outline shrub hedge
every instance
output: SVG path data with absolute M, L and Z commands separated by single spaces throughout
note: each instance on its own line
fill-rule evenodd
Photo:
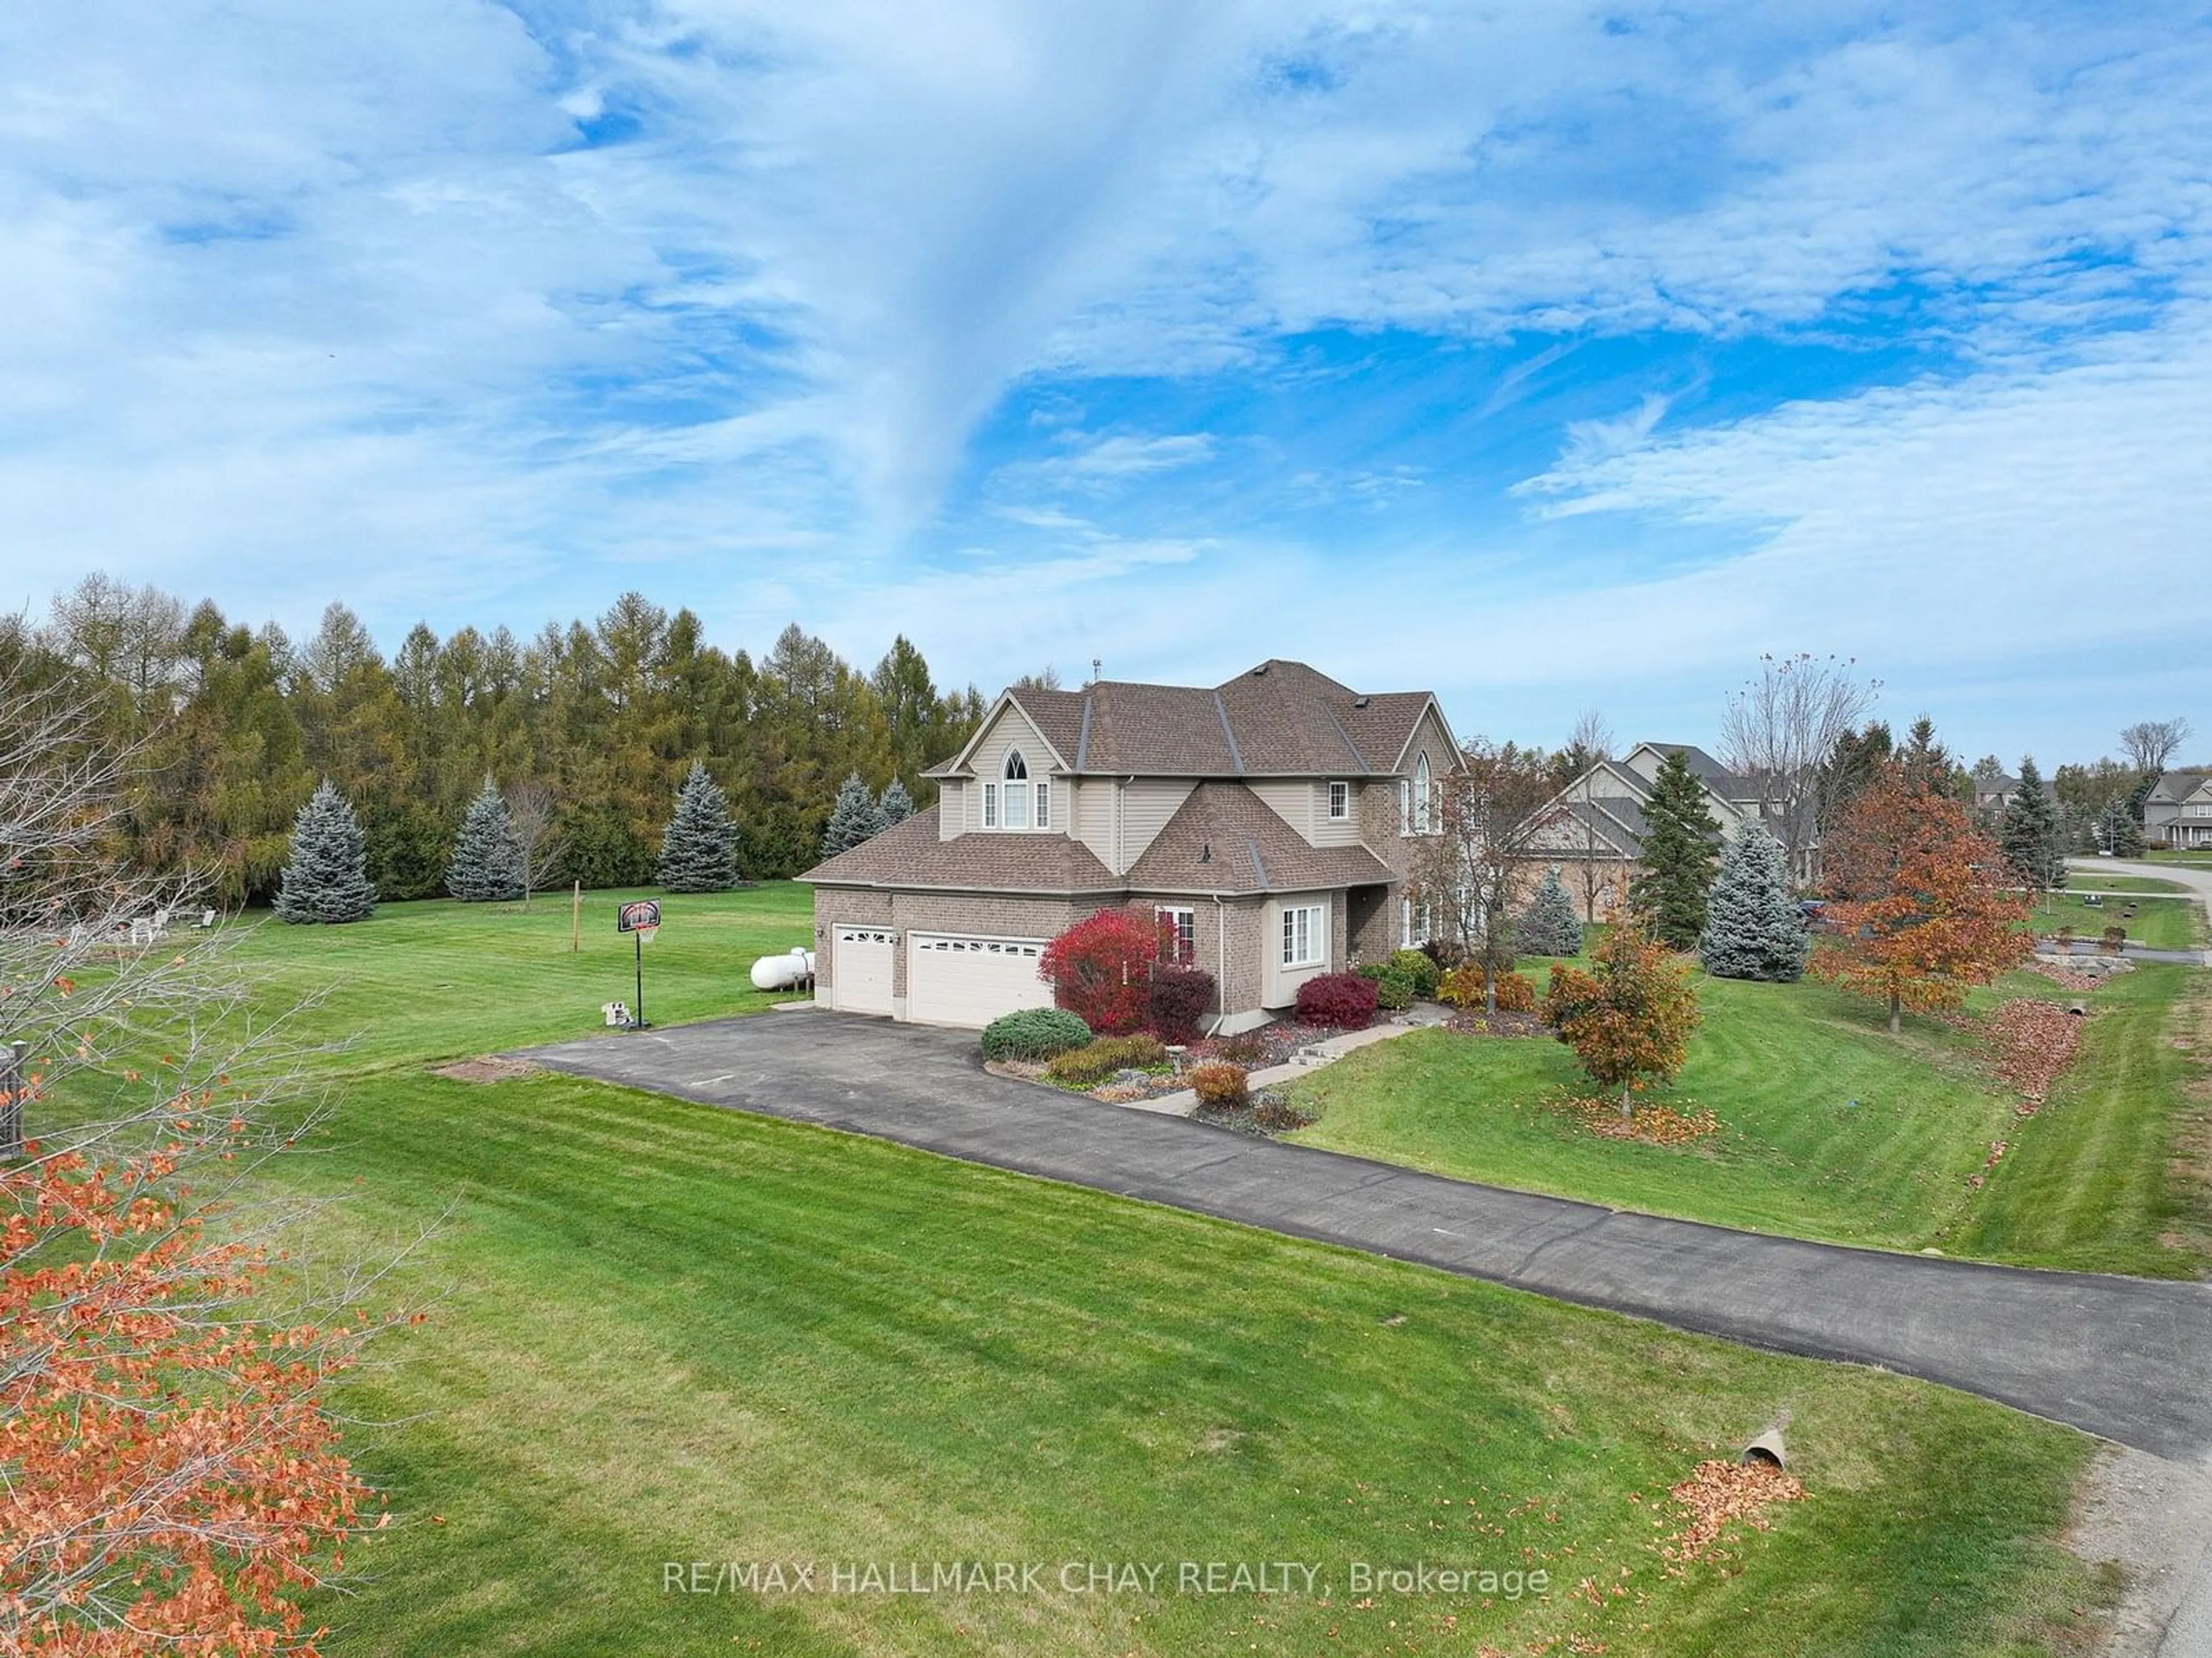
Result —
M 986 1060 L 1042 1061 L 1091 1042 L 1091 1029 L 1075 1013 L 1054 1008 L 1024 1010 L 1002 1017 L 987 1026 L 981 1035 L 981 1050 Z

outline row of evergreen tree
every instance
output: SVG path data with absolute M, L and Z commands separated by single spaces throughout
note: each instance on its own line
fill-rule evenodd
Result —
M 340 924 L 366 920 L 373 914 L 378 893 L 368 872 L 366 840 L 351 805 L 327 779 L 297 815 L 274 909 L 282 920 L 296 924 Z M 702 762 L 694 762 L 662 836 L 655 874 L 659 886 L 672 892 L 696 893 L 727 890 L 739 884 L 736 852 L 738 835 L 725 794 Z M 444 875 L 445 890 L 453 898 L 469 902 L 526 901 L 532 886 L 530 850 L 519 833 L 509 802 L 489 778 L 465 814 Z
M 191 867 L 212 878 L 220 902 L 258 903 L 275 898 L 291 850 L 295 819 L 325 778 L 356 811 L 368 883 L 390 900 L 440 894 L 464 823 L 489 774 L 517 811 L 532 803 L 537 853 L 558 847 L 558 862 L 532 872 L 549 884 L 641 885 L 654 882 L 672 799 L 694 762 L 702 761 L 743 830 L 735 854 L 744 878 L 794 874 L 818 857 L 842 778 L 860 777 L 878 802 L 896 784 L 910 806 L 934 799 L 925 770 L 964 742 L 986 708 L 977 689 L 939 690 L 921 652 L 901 636 L 871 671 L 856 670 L 821 640 L 791 626 L 760 659 L 706 644 L 699 616 L 626 593 L 595 621 L 547 625 L 531 638 L 465 627 L 444 640 L 418 624 L 387 658 L 344 605 L 331 604 L 312 636 L 296 644 L 274 624 L 249 629 L 216 609 L 95 575 L 57 599 L 46 625 L 0 621 L 0 667 L 34 684 L 63 684 L 98 702 L 111 739 L 138 749 L 137 780 L 123 826 L 130 852 L 155 871 Z

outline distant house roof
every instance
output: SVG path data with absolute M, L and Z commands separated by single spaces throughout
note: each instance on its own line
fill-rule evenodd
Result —
M 1313 847 L 1244 785 L 1225 782 L 1200 783 L 1129 870 L 1126 884 L 1132 890 L 1233 895 L 1301 890 L 1389 882 L 1393 878 L 1389 868 L 1364 846 Z
M 1026 690 L 1006 694 L 1060 754 L 1070 773 L 1185 777 L 1364 776 L 1393 772 L 1434 697 L 1425 691 L 1361 694 L 1301 663 L 1273 659 L 1214 688 L 1188 687 L 1100 680 L 1079 690 Z M 926 775 L 968 775 L 965 751 Z
M 978 833 L 940 840 L 938 807 L 933 805 L 799 875 L 799 879 L 819 884 L 983 890 L 1075 892 L 1118 891 L 1125 887 L 1082 842 L 1053 833 Z
M 1734 802 L 1758 799 L 1761 792 L 1755 780 L 1733 772 L 1704 750 L 1693 744 L 1651 742 L 1638 745 L 1656 750 L 1664 756 L 1683 756 L 1690 769 L 1718 797 Z
M 1972 780 L 1977 799 L 1996 796 L 2009 796 L 2020 788 L 2021 780 L 2017 776 L 2000 774 L 1992 778 L 1978 776 Z
M 2146 798 L 2148 802 L 2178 803 L 2189 799 L 2209 781 L 2212 781 L 2212 773 L 2199 769 L 2166 771 L 2160 776 Z

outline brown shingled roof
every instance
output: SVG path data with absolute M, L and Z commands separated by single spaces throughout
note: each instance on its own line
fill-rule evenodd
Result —
M 1127 884 L 1132 890 L 1227 895 L 1299 890 L 1387 882 L 1393 878 L 1389 867 L 1364 846 L 1316 847 L 1310 846 L 1281 817 L 1241 783 L 1210 782 L 1200 784 L 1127 872 Z
M 939 809 L 933 805 L 801 874 L 798 879 L 819 884 L 987 890 L 1075 892 L 1115 891 L 1125 887 L 1084 844 L 1058 833 L 969 832 L 946 841 L 939 839 Z
M 1361 695 L 1302 663 L 1273 659 L 1212 689 L 1100 680 L 1077 691 L 1024 691 L 1015 700 L 1074 772 L 1080 774 L 1198 777 L 1370 775 L 1391 771 L 1432 698 L 1426 691 Z M 926 775 L 961 775 L 963 768 L 949 761 Z

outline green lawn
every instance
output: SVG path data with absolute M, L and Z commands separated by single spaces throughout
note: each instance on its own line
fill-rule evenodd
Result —
M 614 926 L 618 904 L 630 897 L 658 896 L 665 924 L 643 951 L 645 1013 L 656 1024 L 757 1011 L 791 994 L 754 991 L 748 973 L 757 957 L 811 944 L 811 889 L 794 883 L 775 883 L 734 894 L 587 893 L 573 952 L 570 902 L 566 895 L 542 895 L 526 906 L 428 901 L 381 905 L 371 921 L 337 927 L 289 927 L 264 915 L 233 925 L 241 961 L 249 965 L 261 1003 L 274 1009 L 318 998 L 300 1017 L 299 1033 L 311 1042 L 347 1044 L 331 1065 L 349 1071 L 402 1060 L 471 1055 L 604 1030 L 600 1006 L 611 999 L 634 1004 L 635 946 Z
M 268 1005 L 328 986 L 311 1025 L 362 1039 L 318 1062 L 339 1104 L 329 1129 L 272 1177 L 297 1191 L 344 1199 L 319 1220 L 319 1254 L 378 1257 L 434 1224 L 402 1286 L 432 1301 L 429 1322 L 387 1339 L 341 1394 L 359 1462 L 389 1492 L 398 1521 L 350 1551 L 349 1592 L 318 1600 L 331 1655 L 1390 1652 L 1568 1649 L 1626 1655 L 1784 1654 L 1962 1658 L 2075 1651 L 2091 1575 L 2057 1545 L 2090 1442 L 2075 1432 L 1897 1376 L 1768 1356 L 1383 1260 L 854 1139 L 553 1075 L 477 1084 L 430 1075 L 429 1062 L 589 1029 L 628 970 L 599 897 L 601 943 L 568 956 L 565 914 L 406 904 L 351 929 L 262 929 L 236 942 Z M 777 887 L 714 900 L 673 900 L 648 970 L 647 1005 L 671 1019 L 760 1006 L 741 976 L 754 954 L 804 934 L 804 891 Z M 1808 1499 L 1678 1579 L 1654 1552 L 1666 1487 L 1785 1411 Z M 837 1562 L 1037 1562 L 1039 1593 L 912 1595 L 668 1592 L 668 1563 L 805 1563 L 824 1588 Z M 1549 1572 L 1549 1594 L 1348 1593 L 1352 1564 Z M 1313 1564 L 1312 1594 L 1174 1593 L 1182 1561 Z M 1074 1593 L 1059 1581 L 1064 1562 L 1168 1564 L 1158 1592 Z
M 2048 935 L 2068 925 L 2082 938 L 2097 938 L 2108 926 L 2124 926 L 2130 941 L 2159 949 L 2185 949 L 2205 942 L 2204 908 L 2179 884 L 2143 878 L 2078 874 L 2069 877 L 2069 886 L 2076 890 L 2123 895 L 2095 907 L 2074 893 L 2043 895 L 2033 904 L 2033 920 L 2038 933 Z M 2140 901 L 2135 919 L 2122 919 L 2125 895 L 2168 894 Z
M 2173 1001 L 2195 969 L 2148 966 L 2097 993 L 2081 1053 L 2049 1109 L 2023 1122 L 1962 1033 L 1931 1020 L 1911 1019 L 1902 1037 L 1890 1037 L 1881 1010 L 1817 983 L 1778 986 L 1698 978 L 1705 1021 L 1675 1090 L 1655 1097 L 1680 1106 L 1686 1097 L 1717 1115 L 1723 1132 L 1692 1146 L 1672 1148 L 1598 1139 L 1572 1116 L 1542 1103 L 1553 1091 L 1578 1084 L 1572 1055 L 1556 1041 L 1480 1038 L 1438 1029 L 1368 1048 L 1294 1085 L 1293 1096 L 1320 1121 L 1296 1138 L 1310 1144 L 1466 1178 L 1755 1230 L 1897 1248 L 1929 1248 L 2102 1270 L 2194 1277 L 2203 1268 L 2204 1187 L 2181 1187 L 2167 1164 L 2185 1102 L 2178 1084 L 2198 1062 L 2172 1048 Z M 1984 1008 L 1999 995 L 2063 995 L 2049 981 L 2023 973 L 1974 998 Z M 1981 1190 L 1969 1185 L 1999 1139 L 2010 1149 Z

